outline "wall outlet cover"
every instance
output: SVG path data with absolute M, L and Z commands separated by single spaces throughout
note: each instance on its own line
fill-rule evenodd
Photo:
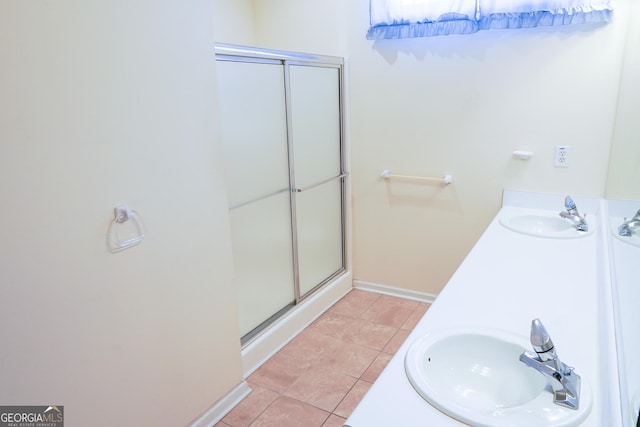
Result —
M 558 145 L 555 148 L 555 153 L 554 166 L 557 167 L 565 167 L 563 168 L 569 167 L 570 150 L 570 146 Z

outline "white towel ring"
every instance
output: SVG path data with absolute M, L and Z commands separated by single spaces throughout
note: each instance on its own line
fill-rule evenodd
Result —
M 142 242 L 145 238 L 143 225 L 140 217 L 136 211 L 132 210 L 125 204 L 119 205 L 114 208 L 114 218 L 109 225 L 108 234 L 108 245 L 111 252 L 115 253 L 135 246 Z M 134 229 L 134 236 L 121 241 L 118 230 L 122 227 L 119 226 L 129 221 L 130 219 Z

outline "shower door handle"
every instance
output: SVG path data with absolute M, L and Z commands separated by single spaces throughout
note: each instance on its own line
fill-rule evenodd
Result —
M 295 193 L 299 193 L 316 187 L 326 183 L 337 179 L 341 179 L 346 177 L 350 174 L 345 172 L 337 176 L 329 178 L 307 186 L 298 188 L 294 187 L 291 191 Z

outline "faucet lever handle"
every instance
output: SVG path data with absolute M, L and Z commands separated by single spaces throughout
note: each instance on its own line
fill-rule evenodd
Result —
M 571 196 L 567 195 L 565 198 L 565 202 L 564 202 L 566 210 L 571 210 L 576 209 L 576 205 Z
M 535 351 L 542 361 L 550 360 L 556 357 L 556 354 L 553 342 L 545 327 L 539 319 L 534 319 L 531 324 L 530 341 Z

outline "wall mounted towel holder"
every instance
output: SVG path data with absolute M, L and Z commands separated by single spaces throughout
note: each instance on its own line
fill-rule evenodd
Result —
M 430 177 L 413 176 L 405 175 L 397 175 L 393 174 L 388 170 L 386 169 L 381 172 L 380 177 L 386 180 L 400 180 L 409 181 L 424 182 L 439 183 L 444 185 L 448 185 L 453 183 L 453 176 L 449 174 L 444 175 L 442 178 Z
M 109 249 L 115 253 L 132 247 L 142 242 L 145 237 L 141 219 L 136 211 L 130 209 L 125 203 L 114 208 L 114 218 L 110 223 L 107 236 Z M 131 237 L 121 240 L 119 230 L 130 220 L 131 227 L 127 230 Z

